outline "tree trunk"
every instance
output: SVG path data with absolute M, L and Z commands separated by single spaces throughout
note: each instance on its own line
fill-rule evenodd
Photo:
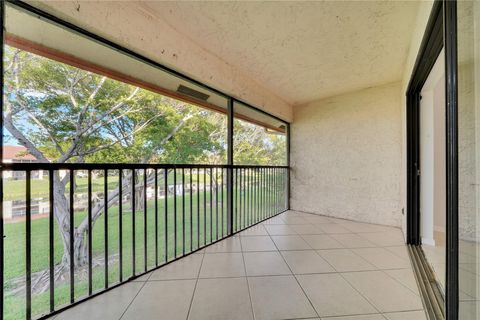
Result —
M 70 223 L 75 223 L 75 221 L 70 221 L 70 202 L 66 195 L 66 186 L 61 181 L 61 180 L 57 171 L 54 176 L 54 216 L 58 224 L 63 247 L 63 254 L 61 264 L 66 265 L 70 265 L 71 248 L 70 247 Z M 75 227 L 73 236 L 74 240 L 73 251 L 73 258 L 74 266 L 77 267 L 81 266 L 87 263 L 88 259 L 88 248 L 85 241 L 86 235 L 84 232 L 77 232 Z

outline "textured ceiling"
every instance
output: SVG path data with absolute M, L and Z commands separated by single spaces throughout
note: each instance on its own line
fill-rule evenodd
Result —
M 183 1 L 167 2 L 143 1 L 141 7 L 155 17 L 163 19 L 179 32 L 262 84 L 292 105 L 296 105 L 345 92 L 400 80 L 403 72 L 416 17 L 418 2 L 381 1 L 273 2 L 227 2 Z

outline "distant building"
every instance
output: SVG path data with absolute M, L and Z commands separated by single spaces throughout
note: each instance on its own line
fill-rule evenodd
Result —
M 3 163 L 34 163 L 39 161 L 35 157 L 28 152 L 27 148 L 20 146 L 5 145 L 3 148 Z M 24 171 L 3 171 L 3 177 L 7 179 L 11 179 L 16 180 L 25 179 L 25 175 L 26 175 Z M 44 173 L 42 169 L 38 171 L 33 171 L 31 175 L 33 179 L 43 179 Z

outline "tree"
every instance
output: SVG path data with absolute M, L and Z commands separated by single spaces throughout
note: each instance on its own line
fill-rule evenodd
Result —
M 234 163 L 256 165 L 286 165 L 286 136 L 279 133 L 273 133 L 260 126 L 240 120 L 234 121 Z
M 10 135 L 6 137 L 25 147 L 39 162 L 75 163 L 92 162 L 123 162 L 144 163 L 159 162 L 182 163 L 205 160 L 209 153 L 224 153 L 224 143 L 211 137 L 216 130 L 219 117 L 197 107 L 86 71 L 21 50 L 6 46 L 4 78 L 5 91 L 4 124 Z M 68 174 L 62 177 L 58 171 L 54 174 L 54 216 L 58 224 L 63 244 L 63 254 L 61 262 L 55 269 L 57 278 L 69 269 L 71 251 L 73 248 L 74 266 L 79 267 L 87 263 L 88 259 L 86 237 L 88 230 L 88 220 L 84 220 L 74 229 L 74 247 L 70 248 L 69 201 L 66 196 L 67 187 L 76 189 Z M 117 201 L 120 187 L 124 189 L 125 196 L 130 192 L 131 174 L 125 176 L 123 184 L 107 194 L 107 205 L 111 206 Z M 34 290 L 41 292 L 47 288 L 48 273 L 38 274 L 38 279 L 33 280 Z M 104 213 L 104 201 L 97 201 L 92 208 L 92 225 Z M 138 181 L 135 188 L 142 194 L 143 182 Z
M 6 138 L 27 148 L 28 152 L 41 162 L 72 163 L 226 163 L 226 141 L 227 123 L 225 115 L 213 112 L 96 74 L 5 45 L 4 78 L 5 93 L 4 102 L 4 124 L 9 134 Z M 68 175 L 62 176 L 56 171 L 54 177 L 54 216 L 57 222 L 63 245 L 63 255 L 61 261 L 55 268 L 57 278 L 69 270 L 71 249 L 75 267 L 80 267 L 88 263 L 88 249 L 87 245 L 88 219 L 81 221 L 74 229 L 74 247 L 70 248 L 69 200 L 66 195 L 68 188 L 77 188 Z M 245 164 L 281 164 L 285 149 L 284 137 L 269 134 L 262 127 L 242 121 L 235 121 L 235 162 Z M 108 208 L 117 202 L 120 187 L 126 197 L 131 191 L 132 175 L 128 171 L 123 178 L 123 185 L 112 190 L 106 195 Z M 34 291 L 42 292 L 48 288 L 48 271 L 37 273 L 32 281 Z M 137 211 L 143 204 L 143 179 L 136 179 L 135 185 Z M 97 200 L 93 203 L 92 226 L 104 212 L 104 201 Z M 151 183 L 154 176 L 149 174 L 146 182 Z

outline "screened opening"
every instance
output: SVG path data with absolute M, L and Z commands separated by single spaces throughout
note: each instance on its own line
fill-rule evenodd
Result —
M 236 102 L 234 105 L 234 132 L 233 139 L 234 163 L 242 165 L 287 165 L 287 124 L 275 118 L 261 112 L 253 109 L 241 103 Z

